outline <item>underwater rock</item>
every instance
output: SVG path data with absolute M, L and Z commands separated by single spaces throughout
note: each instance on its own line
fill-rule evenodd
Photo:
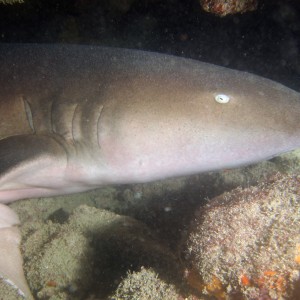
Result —
M 186 257 L 190 264 L 190 268 L 187 272 L 187 281 L 195 288 L 206 294 L 212 295 L 219 299 L 299 299 L 300 279 L 300 231 L 299 227 L 300 221 L 300 176 L 290 175 L 286 176 L 278 175 L 269 182 L 245 189 L 237 188 L 231 192 L 227 192 L 209 201 L 206 206 L 200 208 L 196 213 L 195 219 L 190 228 L 186 251 Z
M 225 16 L 229 14 L 244 13 L 248 11 L 252 11 L 256 10 L 257 6 L 257 0 L 200 0 L 200 3 L 203 9 L 208 12 L 211 13 L 221 16 Z
M 5 5 L 9 4 L 11 5 L 13 4 L 24 3 L 24 0 L 0 0 L 0 4 L 5 4 Z
M 140 271 L 126 274 L 127 275 L 120 284 L 117 289 L 114 295 L 109 300 L 120 300 L 118 299 L 127 300 L 138 300 L 142 299 L 153 300 L 162 300 L 166 299 L 171 300 L 176 300 L 180 299 L 178 294 L 174 285 L 168 284 L 158 277 L 156 272 L 151 269 L 146 269 L 142 267 Z
M 129 217 L 123 216 L 104 210 L 82 205 L 75 209 L 66 222 L 62 224 L 51 221 L 44 222 L 38 221 L 25 223 L 22 225 L 24 268 L 29 285 L 36 299 L 70 299 L 75 300 L 91 298 L 105 299 L 107 295 L 113 293 L 118 284 L 128 271 L 135 271 L 144 266 L 153 268 L 157 273 L 172 274 L 173 278 L 180 272 L 174 255 L 162 244 L 144 224 Z

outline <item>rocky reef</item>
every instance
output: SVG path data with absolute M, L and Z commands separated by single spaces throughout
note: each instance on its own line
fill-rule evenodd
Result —
M 186 256 L 190 263 L 190 268 L 186 278 L 192 285 L 202 293 L 211 295 L 221 299 L 299 299 L 300 277 L 300 233 L 299 229 L 300 219 L 300 177 L 295 175 L 284 176 L 276 175 L 268 182 L 244 189 L 238 188 L 223 194 L 207 202 L 205 206 L 199 209 L 191 226 L 186 249 Z
M 22 227 L 24 241 L 23 246 L 24 262 L 24 269 L 32 290 L 38 299 L 104 299 L 110 291 L 117 287 L 122 278 L 126 276 L 128 269 L 139 271 L 142 266 L 154 268 L 156 274 L 163 274 L 166 281 L 172 273 L 172 279 L 177 274 L 179 269 L 173 254 L 156 239 L 154 234 L 143 224 L 129 217 L 121 216 L 111 212 L 87 206 L 79 206 L 69 217 L 67 221 L 62 224 L 48 220 L 46 223 L 40 222 L 29 222 Z
M 200 0 L 200 3 L 203 9 L 208 12 L 216 15 L 223 16 L 230 15 L 228 14 L 244 13 L 248 11 L 252 11 L 256 9 L 258 4 L 257 0 Z

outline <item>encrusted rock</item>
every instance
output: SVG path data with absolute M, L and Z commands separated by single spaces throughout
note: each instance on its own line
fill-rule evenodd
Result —
M 211 13 L 218 15 L 223 16 L 230 14 L 243 13 L 250 11 L 256 10 L 257 6 L 257 0 L 200 0 L 200 3 L 203 9 L 208 12 Z
M 299 291 L 300 253 L 300 176 L 281 176 L 277 175 L 271 182 L 244 189 L 238 188 L 229 193 L 225 193 L 208 202 L 206 206 L 199 209 L 191 226 L 186 253 L 191 267 L 186 278 L 202 292 L 216 296 L 220 298 L 239 295 L 240 299 L 300 299 L 295 294 Z

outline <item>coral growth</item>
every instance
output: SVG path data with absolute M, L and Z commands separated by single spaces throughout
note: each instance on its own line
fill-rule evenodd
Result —
M 257 7 L 257 0 L 200 0 L 200 3 L 203 9 L 208 12 L 213 13 L 217 15 L 224 16 L 229 14 L 242 13 L 255 10 Z
M 62 224 L 50 221 L 27 223 L 23 225 L 23 250 L 25 264 L 24 268 L 28 282 L 36 299 L 70 299 L 77 300 L 95 296 L 99 299 L 105 299 L 108 294 L 112 292 L 127 272 L 139 269 L 143 266 L 151 267 L 158 273 L 171 274 L 174 278 L 179 269 L 174 257 L 167 248 L 160 244 L 153 233 L 142 223 L 137 221 L 132 218 L 115 214 L 111 212 L 82 205 L 75 209 L 66 222 Z
M 227 296 L 240 295 L 239 299 L 278 299 L 295 299 L 294 291 L 299 287 L 300 263 L 300 233 L 299 229 L 300 219 L 300 176 L 290 176 L 283 177 L 278 175 L 270 182 L 254 187 L 244 189 L 238 188 L 231 192 L 222 195 L 208 202 L 206 207 L 198 209 L 195 220 L 191 226 L 188 244 L 187 256 L 192 266 L 198 273 L 202 285 L 201 292 L 212 295 L 219 299 L 225 299 L 221 292 L 225 292 Z M 217 297 L 214 293 L 218 292 Z
M 161 299 L 178 300 L 180 296 L 178 294 L 174 285 L 168 284 L 161 280 L 153 270 L 149 269 L 141 268 L 141 270 L 137 272 L 129 273 L 126 277 L 120 284 L 117 289 L 115 295 L 110 298 L 110 300 L 116 300 L 120 299 L 125 300 L 136 300 L 143 299 L 154 300 Z

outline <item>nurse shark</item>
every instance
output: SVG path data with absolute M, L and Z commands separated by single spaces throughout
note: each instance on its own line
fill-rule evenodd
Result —
M 143 51 L 90 46 L 22 44 L 18 45 L 2 44 L 0 48 L 0 80 L 1 84 L 0 101 L 0 277 L 17 289 L 19 293 L 28 299 L 33 299 L 22 271 L 22 258 L 19 250 L 20 236 L 18 229 L 19 217 L 5 204 L 24 198 L 59 195 L 80 192 L 111 184 L 119 184 L 145 182 L 166 178 L 246 165 L 270 158 L 281 153 L 300 147 L 300 94 L 276 82 L 254 75 L 189 59 Z

